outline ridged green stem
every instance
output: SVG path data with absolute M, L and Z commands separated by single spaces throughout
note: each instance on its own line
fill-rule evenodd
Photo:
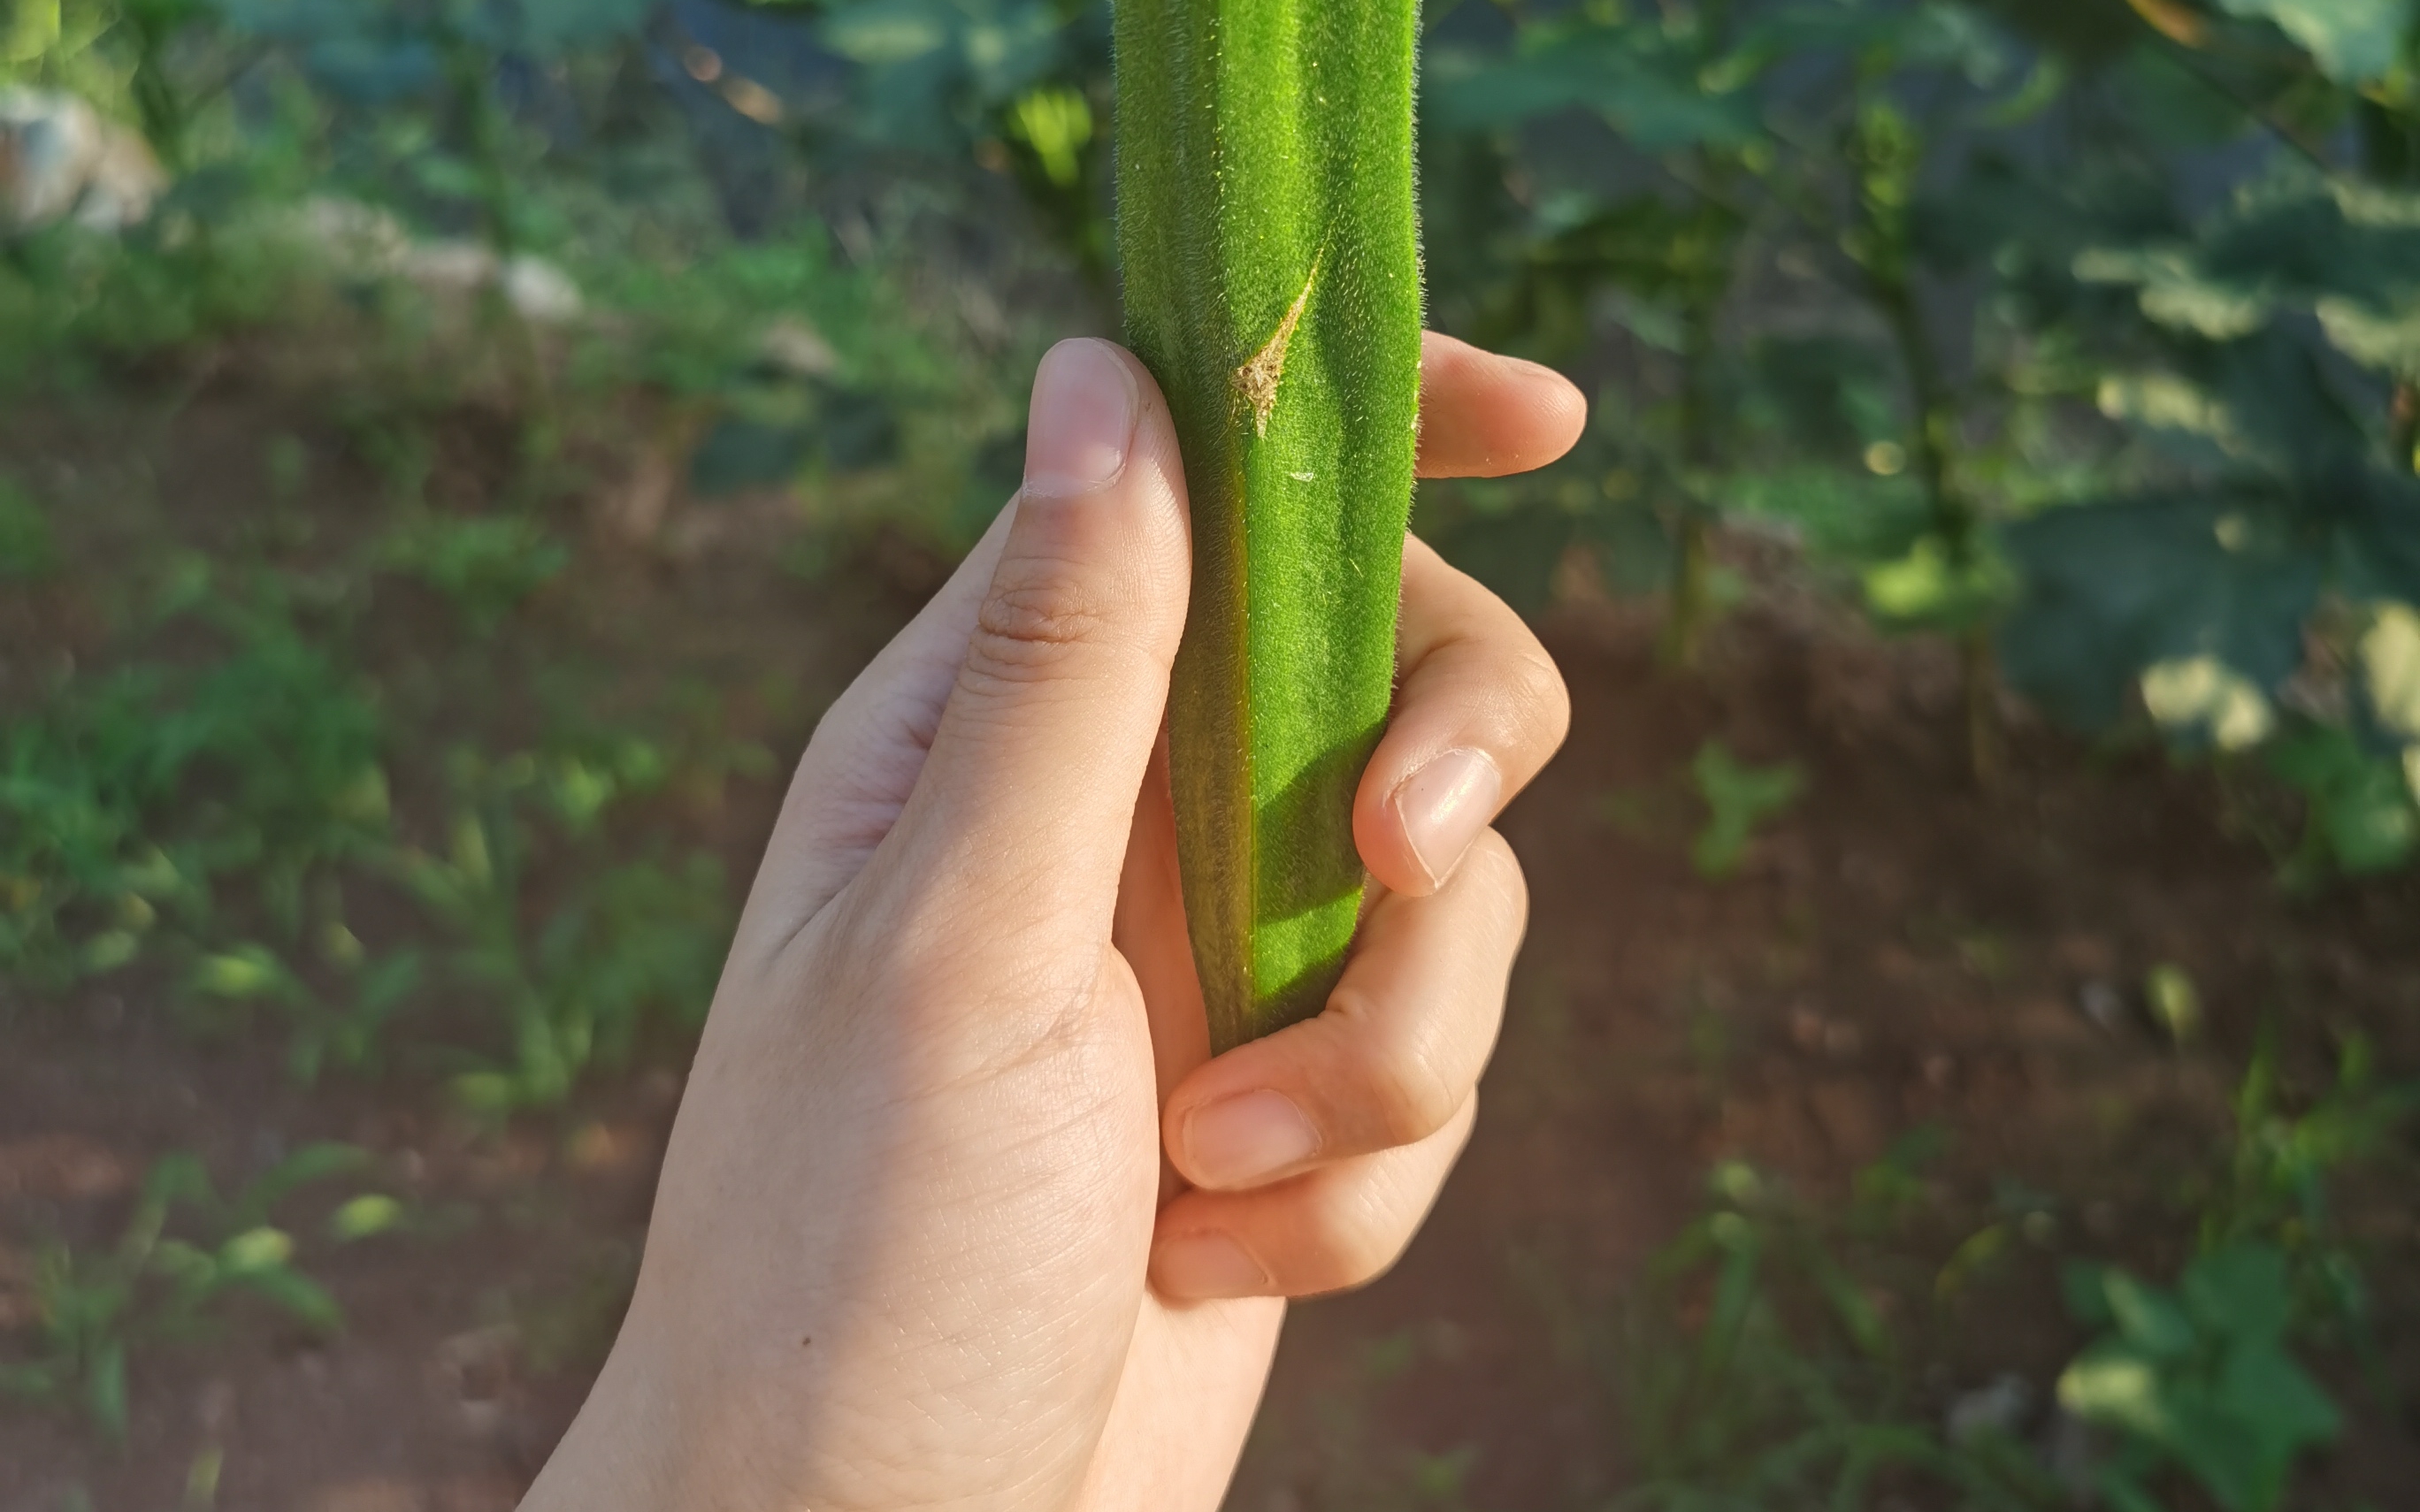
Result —
M 1413 0 L 1119 0 L 1115 7 L 1119 239 L 1127 337 L 1166 393 L 1186 458 L 1195 560 L 1191 604 L 1170 706 L 1173 788 L 1188 920 L 1216 1048 L 1223 1049 L 1317 1011 L 1339 975 L 1357 918 L 1363 876 L 1351 831 L 1352 796 L 1389 708 L 1404 531 L 1411 500 L 1422 309 L 1413 187 L 1413 73 L 1417 28 Z

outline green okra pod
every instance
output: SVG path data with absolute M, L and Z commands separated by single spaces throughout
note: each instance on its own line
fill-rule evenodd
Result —
M 1119 241 L 1127 339 L 1162 385 L 1184 452 L 1193 526 L 1193 591 L 1170 706 L 1172 779 L 1187 917 L 1215 1048 L 1222 1050 L 1318 1011 L 1340 973 L 1357 918 L 1363 878 L 1350 823 L 1355 790 L 1389 709 L 1404 535 L 1412 497 L 1422 299 L 1412 173 L 1417 10 L 1411 0 L 1115 0 Z

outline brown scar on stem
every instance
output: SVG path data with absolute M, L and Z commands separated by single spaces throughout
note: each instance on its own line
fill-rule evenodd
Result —
M 1319 272 L 1325 251 L 1315 258 L 1304 285 L 1264 347 L 1235 371 L 1233 377 L 1233 385 L 1252 409 L 1256 437 L 1264 438 L 1275 404 L 1287 351 Z

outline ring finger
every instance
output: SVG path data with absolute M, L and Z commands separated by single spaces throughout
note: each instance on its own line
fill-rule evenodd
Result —
M 1149 1269 L 1153 1287 L 1163 1296 L 1176 1302 L 1262 1295 L 1302 1297 L 1363 1286 L 1391 1268 L 1417 1231 L 1469 1135 L 1477 1111 L 1474 1092 L 1436 1133 L 1415 1144 L 1324 1166 L 1275 1186 L 1246 1193 L 1190 1192 L 1162 1210 Z
M 1177 1171 L 1196 1187 L 1227 1191 L 1266 1185 L 1324 1164 L 1412 1145 L 1435 1135 L 1466 1105 L 1497 1038 L 1509 972 L 1526 923 L 1527 894 L 1519 865 L 1501 837 L 1487 830 L 1443 890 L 1426 899 L 1388 893 L 1373 904 L 1345 974 L 1320 1014 L 1199 1066 L 1174 1088 L 1163 1116 L 1164 1144 Z

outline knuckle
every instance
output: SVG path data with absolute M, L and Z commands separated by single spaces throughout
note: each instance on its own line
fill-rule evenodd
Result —
M 1408 1243 L 1409 1234 L 1400 1233 L 1376 1205 L 1365 1199 L 1333 1202 L 1320 1232 L 1314 1286 L 1319 1290 L 1343 1290 L 1366 1286 L 1383 1277 L 1397 1263 Z
M 1532 636 L 1513 661 L 1505 681 L 1508 699 L 1520 728 L 1544 736 L 1550 748 L 1560 745 L 1570 727 L 1570 701 L 1568 689 L 1559 670 Z
M 1345 1086 L 1357 1087 L 1374 1136 L 1373 1147 L 1387 1149 L 1419 1142 L 1441 1129 L 1459 1107 L 1462 1096 L 1437 1063 L 1436 1047 L 1423 1036 L 1398 1028 L 1390 1032 L 1374 1032 L 1386 1017 L 1372 1005 L 1360 1005 L 1358 991 L 1345 987 L 1337 993 L 1346 1018 L 1358 1021 L 1362 1032 L 1347 1037 Z
M 1455 879 L 1482 887 L 1497 901 L 1516 933 L 1526 927 L 1529 910 L 1529 894 L 1525 872 L 1509 842 L 1494 828 L 1483 831 L 1467 853 Z
M 1065 563 L 1028 561 L 1002 563 L 991 591 L 981 605 L 965 660 L 967 677 L 976 683 L 1021 684 L 1059 676 L 1085 649 L 1107 640 L 1110 617 L 1097 592 Z

